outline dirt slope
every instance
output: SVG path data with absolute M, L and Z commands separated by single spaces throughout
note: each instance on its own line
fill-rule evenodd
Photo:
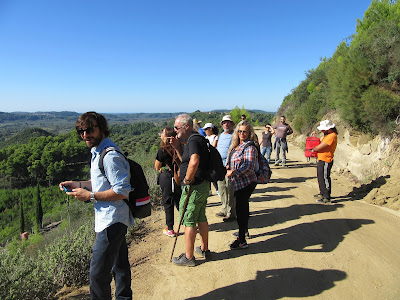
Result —
M 233 241 L 231 234 L 237 230 L 237 222 L 225 223 L 214 215 L 220 208 L 219 196 L 210 196 L 207 211 L 210 227 L 210 247 L 213 259 L 206 261 L 200 257 L 196 258 L 197 266 L 193 268 L 175 266 L 169 262 L 174 239 L 163 236 L 164 216 L 162 211 L 154 213 L 146 222 L 146 234 L 130 244 L 130 258 L 132 267 L 134 299 L 272 299 L 314 297 L 318 299 L 400 299 L 400 291 L 400 219 L 400 213 L 367 204 L 361 200 L 347 196 L 353 188 L 347 178 L 333 173 L 333 199 L 336 203 L 329 205 L 317 204 L 311 196 L 318 193 L 315 164 L 307 163 L 301 150 L 291 145 L 289 151 L 287 168 L 273 166 L 273 181 L 267 185 L 258 185 L 250 201 L 251 217 L 249 223 L 251 237 L 248 249 L 229 251 L 229 243 Z M 65 299 L 87 299 L 87 287 L 62 298 Z M 175 257 L 184 251 L 184 237 L 180 234 L 175 251 Z M 200 244 L 197 238 L 196 247 Z

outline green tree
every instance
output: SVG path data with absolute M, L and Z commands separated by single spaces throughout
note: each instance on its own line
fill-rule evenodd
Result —
M 24 233 L 25 231 L 25 222 L 24 215 L 23 202 L 21 197 L 20 200 L 20 229 L 20 233 Z
M 42 228 L 43 214 L 42 201 L 41 199 L 40 188 L 39 184 L 37 184 L 36 189 L 35 204 L 36 202 L 36 223 L 35 221 L 36 229 L 35 227 L 36 234 Z
M 247 119 L 250 121 L 252 121 L 250 115 L 250 114 L 242 105 L 242 108 L 240 108 L 237 106 L 235 106 L 235 108 L 231 110 L 229 114 L 230 114 L 235 124 L 238 124 L 241 120 L 241 115 L 246 115 Z

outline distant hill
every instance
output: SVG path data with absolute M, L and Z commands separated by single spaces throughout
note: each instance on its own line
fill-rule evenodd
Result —
M 28 128 L 7 139 L 5 139 L 5 143 L 0 143 L 0 148 L 8 147 L 13 145 L 20 144 L 24 144 L 28 142 L 31 138 L 35 138 L 43 136 L 54 136 L 54 134 L 40 128 Z
M 68 111 L 64 111 L 58 112 L 53 111 L 49 112 L 0 112 L 0 141 L 4 148 L 4 142 L 8 141 L 12 138 L 20 139 L 21 137 L 17 135 L 26 129 L 31 128 L 40 128 L 49 134 L 57 135 L 60 134 L 65 134 L 74 129 L 75 122 L 80 115 L 80 113 Z M 159 125 L 166 121 L 169 121 L 184 112 L 174 112 L 172 113 L 103 113 L 110 125 L 114 125 L 129 124 L 135 122 L 150 122 Z M 203 112 L 197 111 L 193 113 L 189 113 L 192 115 L 196 113 L 213 114 L 223 114 L 228 113 L 232 110 L 226 109 L 221 109 L 208 112 Z M 249 112 L 256 114 L 267 114 L 269 113 L 262 110 L 249 110 Z M 219 115 L 217 119 L 221 119 Z
M 41 128 L 49 133 L 55 134 L 55 135 L 67 133 L 74 129 L 75 122 L 80 115 L 80 113 L 68 111 L 64 111 L 60 112 L 13 112 L 9 113 L 5 112 L 0 112 L 0 142 L 4 142 L 27 128 Z M 158 123 L 172 118 L 181 113 L 177 112 L 175 113 L 126 113 L 104 114 L 110 124 L 110 125 L 131 123 L 136 122 L 147 122 Z

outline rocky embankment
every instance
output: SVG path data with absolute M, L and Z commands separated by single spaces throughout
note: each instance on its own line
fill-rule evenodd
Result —
M 351 196 L 361 199 L 363 198 L 366 202 L 399 211 L 400 209 L 400 154 L 398 150 L 400 147 L 400 141 L 399 137 L 394 137 L 390 138 L 379 136 L 372 138 L 368 135 L 357 132 L 345 127 L 340 121 L 337 116 L 333 115 L 328 117 L 332 119 L 336 125 L 339 132 L 338 139 L 338 146 L 336 150 L 333 171 L 342 176 L 346 176 L 350 181 L 354 182 L 354 189 Z M 292 135 L 289 140 L 293 143 L 304 147 L 306 135 Z

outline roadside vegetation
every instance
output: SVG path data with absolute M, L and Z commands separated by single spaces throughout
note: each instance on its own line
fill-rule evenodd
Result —
M 342 120 L 356 130 L 373 135 L 379 134 L 390 135 L 396 127 L 395 121 L 400 112 L 400 4 L 396 1 L 383 0 L 379 1 L 373 0 L 362 20 L 357 20 L 356 33 L 339 44 L 332 58 L 323 58 L 317 68 L 306 72 L 306 78 L 284 98 L 283 102 L 277 113 L 279 115 L 286 115 L 293 124 L 296 131 L 306 134 L 310 133 L 314 125 L 321 120 L 324 115 L 330 111 L 337 110 Z

